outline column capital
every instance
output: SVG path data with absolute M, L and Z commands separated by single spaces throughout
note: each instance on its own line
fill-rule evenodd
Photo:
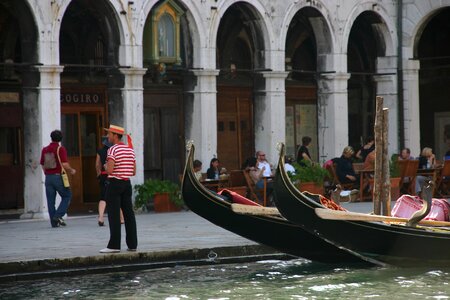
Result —
M 260 71 L 262 72 L 257 72 L 260 73 L 264 78 L 273 79 L 280 79 L 285 80 L 287 77 L 289 73 L 290 72 L 282 71 Z
M 219 75 L 220 71 L 221 70 L 213 69 L 191 69 L 188 71 L 191 71 L 194 75 L 198 77 L 205 76 L 212 76 L 216 77 Z
M 147 71 L 147 68 L 141 68 L 135 67 L 125 68 L 121 67 L 123 68 L 118 68 L 119 71 L 123 74 L 129 76 L 127 75 L 132 75 L 141 76 L 145 75 Z
M 40 65 L 35 67 L 41 72 L 39 73 L 58 73 L 58 74 L 63 72 L 64 66 L 58 65 Z
M 320 74 L 320 79 L 334 81 L 334 80 L 339 81 L 347 81 L 351 76 L 351 74 L 350 73 L 338 72 L 336 73 L 324 73 Z

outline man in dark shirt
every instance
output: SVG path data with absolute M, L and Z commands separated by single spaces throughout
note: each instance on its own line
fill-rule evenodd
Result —
M 45 175 L 45 182 L 47 203 L 51 226 L 54 227 L 65 226 L 66 224 L 62 217 L 65 215 L 69 206 L 72 194 L 69 187 L 64 187 L 63 181 L 61 175 L 62 171 L 62 167 L 70 174 L 74 175 L 77 171 L 71 167 L 67 160 L 67 152 L 65 148 L 59 144 L 62 139 L 62 134 L 60 130 L 56 130 L 50 133 L 52 142 L 47 146 L 42 149 L 40 163 Z M 56 210 L 55 208 L 56 192 L 61 196 L 61 202 Z
M 310 144 L 312 140 L 311 137 L 307 136 L 303 136 L 305 137 L 302 137 L 302 144 L 299 148 L 297 152 L 297 163 L 301 165 L 304 165 L 304 161 L 307 160 L 312 161 L 311 158 L 308 147 Z

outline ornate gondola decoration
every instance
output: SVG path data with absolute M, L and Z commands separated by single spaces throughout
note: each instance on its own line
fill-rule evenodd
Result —
M 319 196 L 300 192 L 290 181 L 284 169 L 284 147 L 282 144 L 276 178 L 274 184 L 274 200 L 279 211 L 285 218 L 327 242 L 371 262 L 381 265 L 412 266 L 450 266 L 450 227 L 438 229 L 436 227 L 412 226 L 377 221 L 373 219 L 369 221 L 335 220 L 321 219 L 314 210 L 324 208 L 318 201 Z M 343 214 L 341 211 L 336 214 Z
M 246 215 L 233 212 L 231 203 L 225 200 L 215 193 L 205 188 L 195 177 L 193 169 L 193 161 L 195 149 L 193 143 L 188 143 L 188 148 L 189 152 L 186 163 L 182 181 L 182 194 L 185 204 L 195 213 L 216 225 L 232 232 L 261 244 L 266 245 L 288 254 L 320 262 L 335 263 L 360 263 L 364 262 L 363 260 L 322 240 L 322 239 L 304 230 L 299 226 L 288 221 L 278 214 L 266 215 Z

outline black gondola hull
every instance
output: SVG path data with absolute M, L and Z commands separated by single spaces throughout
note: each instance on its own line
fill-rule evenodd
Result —
M 369 261 L 383 265 L 410 266 L 450 266 L 450 231 L 433 229 L 415 228 L 398 225 L 392 225 L 379 222 L 329 220 L 320 219 L 313 210 L 318 207 L 323 208 L 317 201 L 317 196 L 300 192 L 290 181 L 283 167 L 282 158 L 280 160 L 274 186 L 274 201 L 280 212 L 285 218 L 313 234 L 336 246 L 363 257 Z
M 199 183 L 195 177 L 192 168 L 193 149 L 191 149 L 185 168 L 182 184 L 182 193 L 185 204 L 195 213 L 216 225 L 241 236 L 256 242 L 273 248 L 285 253 L 315 261 L 330 263 L 361 263 L 365 261 L 328 243 L 304 230 L 299 226 L 292 223 L 282 218 L 274 216 L 265 216 L 243 215 L 235 213 L 231 210 L 231 204 L 222 199 Z

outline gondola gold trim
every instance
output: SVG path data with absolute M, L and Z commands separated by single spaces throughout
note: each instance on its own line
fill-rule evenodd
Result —
M 338 220 L 355 221 L 384 222 L 388 222 L 406 223 L 410 220 L 406 218 L 390 217 L 388 216 L 372 215 L 360 213 L 341 211 L 333 210 L 322 208 L 315 208 L 315 212 L 320 218 L 330 220 Z M 442 221 L 422 220 L 418 223 L 421 225 L 434 226 L 446 227 L 450 227 L 450 222 Z

